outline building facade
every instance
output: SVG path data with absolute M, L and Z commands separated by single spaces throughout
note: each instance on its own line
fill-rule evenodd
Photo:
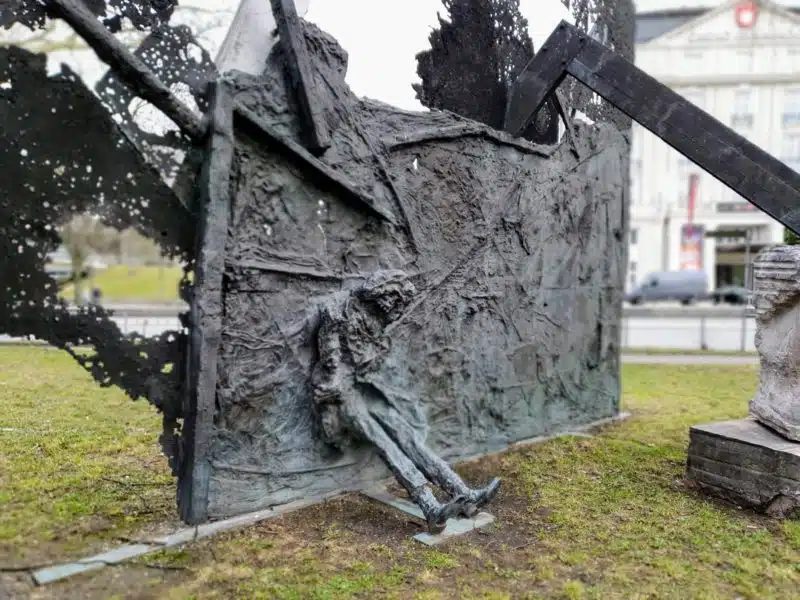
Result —
M 767 1 L 747 0 L 720 2 L 681 0 L 639 0 L 637 4 L 636 65 L 791 167 L 800 170 L 800 0 Z M 632 288 L 651 272 L 700 268 L 707 272 L 710 287 L 749 284 L 748 263 L 759 249 L 783 240 L 783 227 L 643 128 L 634 123 L 631 164 L 631 220 L 628 286 Z

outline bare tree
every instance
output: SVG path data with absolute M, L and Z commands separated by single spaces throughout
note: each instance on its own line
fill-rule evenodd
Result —
M 35 53 L 53 55 L 70 63 L 71 68 L 85 79 L 90 72 L 102 73 L 105 67 L 77 33 L 61 20 L 38 21 L 12 20 L 13 8 L 6 15 L 0 7 L 0 26 L 6 30 L 0 29 L 0 47 L 14 45 Z M 188 26 L 202 46 L 210 50 L 216 43 L 212 34 L 227 27 L 232 20 L 236 2 L 224 3 L 222 7 L 208 8 L 203 0 L 183 0 L 180 4 L 169 9 L 170 23 Z M 125 16 L 132 12 L 116 9 L 106 23 L 124 45 L 133 50 L 147 37 L 148 31 L 166 17 L 148 23 L 139 18 L 130 19 Z M 105 0 L 111 8 L 124 4 L 124 0 Z M 78 59 L 66 60 L 70 53 L 80 53 Z M 168 0 L 164 0 L 163 5 L 174 4 Z M 94 4 L 102 4 L 104 0 L 95 0 Z
M 60 228 L 60 236 L 63 244 L 70 256 L 73 283 L 74 287 L 74 303 L 80 305 L 84 286 L 83 285 L 86 278 L 92 276 L 92 268 L 88 261 L 92 256 L 107 254 L 113 247 L 116 239 L 120 237 L 120 233 L 116 229 L 105 226 L 99 218 L 93 215 L 86 213 L 74 217 Z

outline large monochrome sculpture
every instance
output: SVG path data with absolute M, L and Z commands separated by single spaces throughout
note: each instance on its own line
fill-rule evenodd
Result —
M 292 0 L 272 0 L 271 43 L 251 34 L 229 37 L 224 63 L 248 65 L 248 71 L 220 72 L 186 29 L 168 24 L 175 2 L 135 0 L 17 0 L 0 6 L 0 24 L 40 27 L 50 18 L 64 19 L 111 68 L 92 94 L 68 68 L 48 76 L 44 58 L 13 47 L 0 50 L 0 152 L 4 169 L 0 206 L 0 333 L 35 336 L 71 353 L 102 385 L 120 385 L 132 398 L 147 397 L 164 415 L 163 447 L 178 478 L 178 503 L 183 519 L 196 522 L 371 485 L 393 473 L 424 513 L 430 531 L 440 531 L 449 517 L 474 515 L 497 494 L 499 481 L 464 482 L 448 465 L 524 439 L 615 416 L 619 405 L 619 328 L 626 253 L 627 126 L 631 117 L 793 231 L 800 231 L 800 176 L 629 63 L 630 39 L 610 39 L 615 51 L 563 21 L 533 58 L 520 68 L 530 45 L 516 46 L 513 74 L 504 88 L 504 132 L 451 112 L 410 113 L 354 96 L 345 83 L 347 55 L 332 37 L 298 17 Z M 180 291 L 190 308 L 181 318 L 186 328 L 152 339 L 122 334 L 102 308 L 70 310 L 43 267 L 65 221 L 84 212 L 148 236 L 187 267 Z M 780 356 L 793 356 L 769 323 L 783 324 L 779 285 L 766 286 L 761 318 L 764 379 L 752 413 L 784 436 L 796 435 L 796 402 L 785 401 L 795 373 L 778 365 Z M 446 56 L 448 35 L 432 36 L 433 52 L 419 57 L 430 80 L 419 92 L 440 108 L 463 98 L 450 85 L 436 86 L 435 57 Z M 781 469 L 779 504 L 795 503 L 796 493 L 784 485 L 797 469 L 781 457 L 797 449 L 732 433 L 733 448 L 770 447 Z M 576 124 L 574 98 L 559 89 L 568 74 L 599 96 L 584 113 L 612 115 L 614 123 Z M 697 428 L 689 463 L 691 474 L 720 463 L 719 432 Z M 131 108 L 138 97 L 171 119 L 174 128 L 159 136 L 140 127 Z M 113 34 L 125 25 L 150 32 L 133 54 Z M 533 144 L 554 132 L 543 126 L 558 115 L 566 128 L 564 144 Z M 266 55 L 235 60 L 248 39 Z M 175 94 L 181 83 L 198 108 L 192 109 Z M 765 267 L 763 281 L 784 282 L 784 276 Z M 499 122 L 490 92 L 485 113 Z M 242 5 L 262 18 L 265 13 L 250 0 Z M 754 461 L 749 449 L 738 456 L 746 465 Z M 250 28 L 255 21 L 240 15 L 236 22 Z M 780 287 L 794 301 L 794 286 Z
M 757 325 L 756 344 L 759 352 L 761 367 L 759 387 L 750 404 L 750 411 L 754 418 L 793 442 L 800 442 L 800 332 L 798 328 L 798 306 L 800 302 L 800 246 L 778 246 L 764 251 L 758 257 L 755 263 L 755 302 Z
M 541 100 L 549 120 L 559 111 L 569 121 L 567 143 L 541 146 L 447 111 L 410 113 L 354 96 L 346 85 L 347 55 L 332 37 L 298 17 L 291 0 L 272 1 L 277 35 L 259 73 L 218 72 L 206 52 L 190 62 L 186 48 L 196 43 L 186 29 L 168 25 L 174 2 L 19 0 L 0 10 L 0 23 L 40 26 L 49 18 L 64 18 L 111 68 L 93 95 L 68 69 L 48 77 L 43 58 L 13 47 L 2 49 L 0 101 L 4 193 L 0 197 L 1 294 L 0 333 L 35 336 L 68 351 L 104 385 L 119 385 L 134 398 L 147 397 L 165 415 L 162 443 L 178 478 L 180 512 L 185 521 L 198 522 L 339 491 L 362 489 L 393 474 L 423 511 L 431 531 L 440 531 L 450 516 L 472 516 L 496 496 L 500 481 L 464 482 L 449 464 L 510 446 L 513 442 L 617 415 L 619 403 L 619 326 L 625 263 L 627 137 L 614 124 L 575 125 L 556 93 Z M 58 228 L 76 213 L 93 213 L 116 227 L 134 227 L 186 265 L 184 329 L 153 339 L 123 335 L 101 308 L 70 310 L 43 269 L 47 254 L 59 244 Z M 169 116 L 176 128 L 161 137 L 141 129 L 128 109 L 137 95 Z M 150 32 L 136 53 L 128 51 L 113 35 L 123 22 Z M 529 138 L 540 134 L 542 118 L 536 106 L 520 126 Z M 190 109 L 173 91 L 186 82 L 200 112 Z
M 537 147 L 449 113 L 408 113 L 354 97 L 344 84 L 345 55 L 332 39 L 311 25 L 302 28 L 315 82 L 313 90 L 321 126 L 314 134 L 297 108 L 284 57 L 274 52 L 261 78 L 229 73 L 219 81 L 212 113 L 214 129 L 201 186 L 204 210 L 192 314 L 186 436 L 183 444 L 182 509 L 187 520 L 218 517 L 342 489 L 359 489 L 385 477 L 389 468 L 425 512 L 431 531 L 439 530 L 448 516 L 471 515 L 495 495 L 498 482 L 478 482 L 470 489 L 447 465 L 539 434 L 616 415 L 618 403 L 618 327 L 624 259 L 626 139 L 608 124 L 576 131 L 577 158 L 568 144 L 557 148 Z M 449 498 L 440 504 L 429 486 L 440 486 Z
M 797 326 L 800 315 L 800 246 L 777 246 L 761 251 L 754 264 L 754 302 L 756 314 L 756 344 L 760 361 L 759 385 L 750 403 L 750 418 L 700 425 L 692 428 L 687 467 L 689 479 L 708 492 L 778 517 L 787 517 L 800 512 L 800 391 L 800 331 Z

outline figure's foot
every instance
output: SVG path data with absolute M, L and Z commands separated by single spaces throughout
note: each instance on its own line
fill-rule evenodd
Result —
M 446 526 L 447 520 L 463 513 L 464 507 L 464 501 L 460 497 L 445 504 L 440 504 L 435 508 L 427 512 L 426 517 L 429 534 L 430 533 L 434 535 L 443 532 Z
M 489 485 L 479 491 L 479 499 L 477 503 L 477 507 L 480 508 L 491 502 L 498 493 L 501 481 L 499 478 L 494 478 L 489 484 Z
M 478 489 L 471 489 L 465 494 L 458 497 L 458 499 L 463 508 L 461 514 L 467 518 L 473 518 L 479 512 L 481 508 L 489 503 L 496 495 L 499 489 L 500 483 L 500 479 L 496 478 L 491 481 L 489 485 L 484 488 Z

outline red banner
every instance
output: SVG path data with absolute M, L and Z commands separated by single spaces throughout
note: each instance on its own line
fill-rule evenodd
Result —
M 751 28 L 755 25 L 758 15 L 758 6 L 754 1 L 751 0 L 740 3 L 735 9 L 735 17 L 738 27 L 745 29 Z
M 692 224 L 694 219 L 697 201 L 697 197 L 699 182 L 699 176 L 695 173 L 689 174 L 688 204 L 688 224 Z
M 682 226 L 681 231 L 680 256 L 680 270 L 693 270 L 698 271 L 703 269 L 703 259 L 704 227 L 700 225 L 687 224 Z

